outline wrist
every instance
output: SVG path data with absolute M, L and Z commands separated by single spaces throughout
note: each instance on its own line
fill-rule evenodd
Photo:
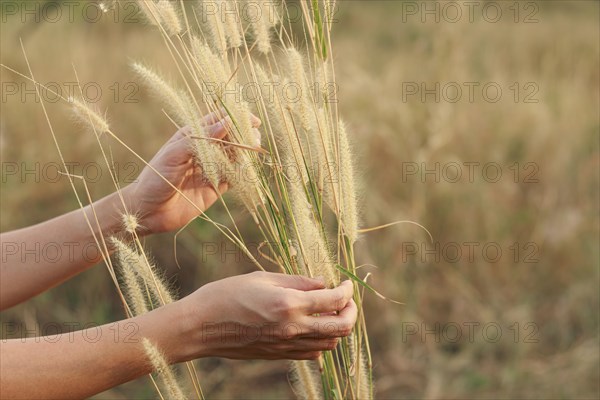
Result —
M 139 209 L 140 204 L 135 195 L 136 191 L 135 183 L 121 188 L 119 192 L 115 192 L 105 198 L 106 201 L 113 213 L 111 221 L 116 222 L 115 226 L 111 226 L 113 234 L 122 231 L 129 231 L 134 230 L 138 236 L 144 236 L 151 233 L 144 224 L 141 213 Z M 134 216 L 130 219 L 125 217 Z
M 188 361 L 205 355 L 196 343 L 197 329 L 193 329 L 188 313 L 181 303 L 181 300 L 158 308 L 146 314 L 135 317 L 137 323 L 139 328 L 139 342 L 143 338 L 147 338 L 159 348 L 164 354 L 170 364 Z
M 139 188 L 136 183 L 132 183 L 120 190 L 120 193 L 116 192 L 111 195 L 115 196 L 119 201 L 118 205 L 121 215 L 126 214 L 135 216 L 137 227 L 136 232 L 138 236 L 144 236 L 159 232 L 151 221 L 154 220 L 152 210 L 147 207 L 144 207 L 144 203 L 140 198 L 138 192 Z M 121 217 L 119 220 L 124 221 Z
M 114 193 L 87 206 L 80 210 L 74 211 L 73 214 L 77 220 L 77 225 L 81 231 L 74 234 L 83 241 L 93 243 L 99 241 L 102 243 L 101 236 L 107 238 L 123 230 L 122 225 L 121 211 L 124 207 L 118 207 L 120 204 Z
M 178 355 L 182 361 L 186 361 L 203 357 L 216 356 L 211 350 L 207 336 L 212 332 L 208 332 L 206 328 L 210 331 L 209 317 L 206 311 L 212 308 L 210 299 L 199 300 L 197 297 L 202 288 L 191 295 L 184 298 L 172 304 L 180 309 L 177 312 L 178 317 L 177 322 L 182 338 L 179 343 L 180 347 L 180 352 Z M 197 304 L 202 304 L 204 307 L 198 307 Z

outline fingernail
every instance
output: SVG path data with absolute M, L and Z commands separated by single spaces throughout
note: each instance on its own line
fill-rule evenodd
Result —
M 256 147 L 260 147 L 261 145 L 261 138 L 262 136 L 259 130 L 255 128 L 253 128 L 253 132 L 255 139 L 255 145 Z
M 261 127 L 260 126 L 262 123 L 262 121 L 257 117 L 252 114 L 251 115 L 251 123 L 257 127 Z

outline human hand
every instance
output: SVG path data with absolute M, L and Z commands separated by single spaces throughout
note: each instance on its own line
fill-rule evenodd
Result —
M 204 180 L 200 168 L 195 161 L 190 144 L 190 140 L 199 140 L 190 138 L 191 130 L 185 127 L 176 132 L 171 138 L 157 153 L 149 163 L 152 168 L 146 166 L 141 173 L 136 182 L 128 186 L 123 190 L 126 203 L 132 208 L 132 212 L 139 216 L 139 223 L 144 229 L 143 233 L 156 233 L 170 231 L 180 228 L 209 208 L 228 188 L 227 183 L 223 182 L 216 188 Z M 226 137 L 230 117 L 221 118 L 223 112 L 214 112 L 204 117 L 203 121 L 208 136 L 217 139 L 222 139 Z M 251 120 L 253 128 L 259 128 L 260 120 L 253 115 Z
M 323 351 L 335 349 L 339 338 L 350 334 L 357 317 L 357 307 L 353 300 L 353 285 L 351 281 L 346 281 L 336 288 L 326 289 L 322 281 L 305 277 L 263 272 L 254 272 L 209 283 L 179 302 L 185 308 L 186 342 L 190 347 L 185 358 L 190 359 L 205 356 L 214 356 L 238 359 L 316 359 Z

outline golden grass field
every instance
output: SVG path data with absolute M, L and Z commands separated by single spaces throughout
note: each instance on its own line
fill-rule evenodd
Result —
M 453 23 L 454 14 L 440 2 L 440 20 L 423 12 L 424 2 L 378 1 L 339 1 L 333 40 L 341 110 L 353 134 L 362 191 L 362 226 L 368 228 L 399 220 L 413 220 L 429 228 L 435 244 L 417 226 L 404 224 L 362 235 L 356 253 L 371 284 L 388 297 L 406 304 L 398 305 L 367 295 L 366 312 L 372 349 L 377 398 L 596 398 L 600 395 L 599 294 L 600 48 L 599 3 L 595 1 L 509 2 L 479 2 L 471 23 L 465 3 L 457 3 L 464 15 Z M 143 89 L 128 66 L 132 60 L 143 60 L 168 72 L 170 61 L 157 33 L 140 23 L 114 23 L 109 17 L 92 24 L 77 11 L 74 19 L 35 22 L 35 16 L 8 13 L 3 7 L 0 62 L 26 74 L 27 69 L 18 43 L 21 36 L 38 81 L 57 84 L 66 92 L 74 80 L 73 64 L 83 84 L 103 90 L 96 104 L 106 112 L 115 132 L 147 159 L 174 133 L 158 102 Z M 2 69 L 1 137 L 2 179 L 0 228 L 3 232 L 39 222 L 77 207 L 66 178 L 56 178 L 57 154 L 39 103 L 34 102 L 33 85 Z M 66 284 L 1 314 L 3 337 L 24 335 L 28 332 L 7 332 L 8 323 L 42 333 L 52 323 L 103 324 L 125 316 L 105 266 L 98 265 Z M 176 247 L 181 270 L 176 267 L 172 233 L 148 238 L 145 242 L 182 296 L 209 281 L 252 270 L 252 266 L 207 223 L 197 222 L 179 236 Z M 291 398 L 285 362 L 199 360 L 200 381 L 209 399 Z M 75 172 L 88 177 L 91 194 L 97 199 L 113 190 L 93 135 L 73 123 L 64 104 L 51 103 L 48 109 L 62 149 Z M 154 391 L 145 377 L 107 392 L 96 398 L 152 398 Z M 105 137 L 105 145 L 110 145 L 123 182 L 133 178 L 142 166 L 122 148 Z M 481 11 L 487 3 L 503 10 L 502 19 L 492 23 Z M 247 236 L 254 229 L 250 216 L 238 212 Z M 224 210 L 215 206 L 209 213 L 217 220 Z M 98 165 L 103 176 L 96 179 Z

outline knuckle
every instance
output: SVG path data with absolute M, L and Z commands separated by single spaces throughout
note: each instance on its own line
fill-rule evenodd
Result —
M 345 329 L 341 331 L 341 337 L 347 337 L 351 335 L 352 331 L 349 327 L 348 329 Z
M 289 343 L 285 342 L 277 342 L 273 344 L 272 348 L 278 353 L 283 352 L 289 350 Z
M 276 330 L 275 328 L 272 334 L 272 339 L 276 340 L 277 341 L 281 341 L 286 339 L 286 335 L 283 329 L 279 327 L 278 326 Z M 280 345 L 278 344 L 274 344 L 273 346 L 274 348 Z
M 299 283 L 302 283 L 306 281 L 308 279 L 305 276 L 301 275 L 293 275 L 290 277 Z
M 289 319 L 293 317 L 296 313 L 298 307 L 298 303 L 293 296 L 288 295 L 286 296 L 281 296 L 275 300 L 274 305 L 274 309 L 277 315 L 285 319 Z
M 317 299 L 313 296 L 307 296 L 305 299 L 305 301 L 306 305 L 309 310 L 317 310 L 319 307 L 319 303 Z
M 303 333 L 301 326 L 298 323 L 294 322 L 287 322 L 282 328 L 282 333 L 281 331 L 282 339 L 289 341 L 293 341 L 301 337 Z
M 250 273 L 247 275 L 258 278 L 264 277 L 264 272 L 262 271 L 255 271 Z
M 354 325 L 348 322 L 346 322 L 341 324 L 340 325 L 339 330 L 340 334 L 342 337 L 346 337 L 350 335 L 352 332 L 353 326 Z
M 336 310 L 340 310 L 343 309 L 346 303 L 344 294 L 340 291 L 337 291 L 334 298 L 334 302 L 335 308 Z
M 321 352 L 319 351 L 314 351 L 316 352 L 311 352 L 307 353 L 307 359 L 314 360 L 318 359 L 321 355 Z
M 274 301 L 273 308 L 276 314 L 281 317 L 285 317 L 290 316 L 291 312 L 291 306 L 289 301 L 285 298 L 279 298 Z
M 333 339 L 335 340 L 331 340 L 327 342 L 326 343 L 325 350 L 333 350 L 337 347 L 338 341 L 338 339 Z

